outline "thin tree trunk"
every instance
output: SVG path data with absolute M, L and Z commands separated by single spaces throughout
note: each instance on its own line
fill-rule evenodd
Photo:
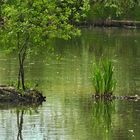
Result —
M 20 53 L 19 55 L 19 67 L 18 80 L 18 89 L 19 89 L 21 85 L 22 87 L 22 89 L 25 90 L 25 86 L 24 75 L 24 65 L 23 67 L 24 63 L 23 64 L 22 60 L 23 59 Z
M 21 69 L 21 77 L 22 89 L 25 90 L 25 86 L 24 73 L 24 67 L 22 62 Z
M 20 87 L 20 76 L 21 72 L 19 71 L 21 71 L 20 66 L 20 52 L 18 55 L 19 62 L 19 66 L 18 79 L 17 89 L 21 88 Z M 20 46 L 20 42 L 19 37 L 20 39 L 19 32 L 17 32 L 17 47 L 19 50 Z
M 25 86 L 24 75 L 24 64 L 22 50 L 19 54 L 19 68 L 18 81 L 18 89 L 19 89 L 21 85 L 22 87 L 22 89 L 25 90 Z
M 20 49 L 19 39 L 19 35 L 17 35 L 18 39 L 18 43 L 16 44 L 18 44 L 19 54 L 18 56 L 19 60 L 19 66 L 18 79 L 18 83 L 17 87 L 19 90 L 20 86 L 21 86 L 24 91 L 25 89 L 25 82 L 24 67 L 24 63 L 26 55 L 27 48 L 28 46 L 29 34 L 27 34 L 25 41 L 22 47 Z
M 20 53 L 18 58 L 19 60 L 19 66 L 18 79 L 18 83 L 17 87 L 19 90 L 20 86 L 21 82 L 20 84 L 21 72 L 21 62 Z

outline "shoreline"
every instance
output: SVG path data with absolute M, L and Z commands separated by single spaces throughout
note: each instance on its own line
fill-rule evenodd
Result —
M 87 27 L 92 27 L 90 26 L 95 27 L 116 27 L 130 29 L 140 29 L 140 21 L 136 21 L 126 20 L 97 20 L 95 21 L 91 21 L 89 22 L 85 21 L 78 24 L 76 24 L 76 26 Z
M 116 27 L 130 29 L 140 29 L 140 21 L 128 20 L 103 20 L 87 21 L 85 19 L 85 21 L 78 23 L 70 23 L 73 25 L 84 27 L 92 27 L 90 26 L 97 27 Z M 4 21 L 2 20 L 0 20 L 0 28 L 4 27 Z

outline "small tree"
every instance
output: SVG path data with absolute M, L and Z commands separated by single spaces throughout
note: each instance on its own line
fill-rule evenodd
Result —
M 26 89 L 25 85 L 24 66 L 25 59 L 29 49 L 33 49 L 33 46 L 44 46 L 44 42 L 49 39 L 57 37 L 58 38 L 69 39 L 73 36 L 79 35 L 80 33 L 79 29 L 77 29 L 74 25 L 74 23 L 78 22 L 83 18 L 85 17 L 86 13 L 89 9 L 89 1 L 87 0 L 23 0 L 14 0 L 12 1 L 5 1 L 5 2 L 2 7 L 2 12 L 4 19 L 4 28 L 6 35 L 7 39 L 10 38 L 16 38 L 16 46 L 15 44 L 11 47 L 18 52 L 19 65 L 18 82 L 17 88 L 19 89 L 20 87 L 24 90 Z

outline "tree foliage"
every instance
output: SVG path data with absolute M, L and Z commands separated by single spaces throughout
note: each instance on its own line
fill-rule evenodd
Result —
M 52 0 L 54 1 L 46 0 L 41 0 L 43 1 L 35 0 L 22 1 L 20 0 L 14 0 L 14 2 L 12 1 L 5 3 L 3 7 L 4 12 L 3 12 L 5 19 L 6 28 L 10 29 L 11 32 L 23 32 L 26 30 L 31 33 L 37 33 L 39 37 L 45 37 L 49 38 L 54 37 L 63 38 L 67 39 L 74 35 L 75 36 L 78 32 L 79 34 L 79 30 L 76 29 L 73 24 L 75 22 L 79 22 L 79 20 L 83 17 L 85 17 L 85 13 L 89 10 L 88 0 Z
M 130 11 L 134 11 L 135 7 L 136 9 L 139 4 L 140 6 L 140 1 L 138 0 L 90 0 L 91 7 L 90 14 L 91 18 L 98 18 L 96 19 L 101 18 L 101 19 L 114 18 L 118 18 L 122 17 L 129 16 Z
M 16 42 L 11 42 L 14 44 L 13 45 L 9 47 L 15 50 L 18 50 L 19 62 L 18 88 L 22 85 L 22 88 L 25 89 L 24 80 L 24 61 L 26 57 L 29 48 L 31 49 L 35 46 L 45 46 L 46 39 L 47 40 L 53 38 L 58 38 L 69 39 L 74 36 L 76 36 L 80 34 L 80 30 L 79 29 L 75 27 L 75 24 L 85 17 L 87 12 L 89 9 L 89 1 L 87 0 L 11 0 L 4 0 L 2 6 L 1 5 L 2 16 L 4 19 L 4 33 L 6 33 L 6 40 L 10 40 L 12 38 L 16 38 Z M 22 84 L 20 84 L 21 81 Z

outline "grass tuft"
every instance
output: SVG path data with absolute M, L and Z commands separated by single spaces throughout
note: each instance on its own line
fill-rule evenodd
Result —
M 116 85 L 116 81 L 113 77 L 114 72 L 114 68 L 112 64 L 112 61 L 108 60 L 110 61 L 105 61 L 107 60 L 103 61 L 101 60 L 97 63 L 98 62 L 94 63 L 93 67 L 92 80 L 93 85 L 95 89 L 96 95 L 112 95 L 112 94 L 115 89 Z

